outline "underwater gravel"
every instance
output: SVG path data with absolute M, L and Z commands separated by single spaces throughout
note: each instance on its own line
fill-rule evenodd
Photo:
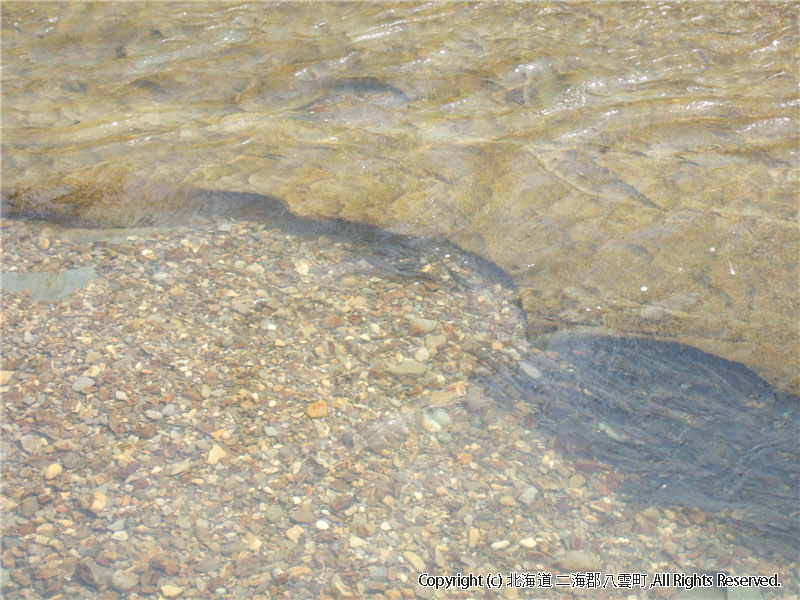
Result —
M 57 303 L 37 302 L 24 292 L 2 293 L 2 592 L 4 598 L 497 598 L 497 591 L 432 591 L 416 584 L 419 573 L 523 573 L 711 571 L 782 576 L 784 591 L 796 588 L 796 566 L 753 555 L 731 542 L 723 526 L 696 509 L 632 508 L 615 495 L 623 475 L 591 462 L 564 459 L 526 406 L 497 406 L 481 388 L 478 380 L 499 362 L 538 377 L 528 358 L 538 352 L 529 346 L 514 291 L 465 270 L 447 255 L 422 266 L 423 277 L 401 277 L 347 243 L 323 237 L 310 240 L 255 224 L 197 220 L 191 227 L 99 238 L 80 232 L 5 221 L 1 252 L 4 272 L 63 271 L 91 266 L 98 275 Z M 676 591 L 627 589 L 627 597 L 667 598 Z M 587 597 L 569 587 L 543 591 L 547 597 Z M 619 597 L 620 590 L 592 590 L 591 598 Z M 526 596 L 530 590 L 504 589 L 504 597 Z M 764 590 L 764 597 L 786 597 L 781 591 Z

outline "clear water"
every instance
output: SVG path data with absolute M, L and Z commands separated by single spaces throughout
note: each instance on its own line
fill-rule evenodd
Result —
M 506 554 L 490 545 L 511 535 L 492 526 L 461 526 L 496 534 L 491 543 L 474 547 L 459 568 L 552 570 L 556 554 L 591 546 L 606 568 L 653 570 L 779 570 L 788 583 L 796 576 L 797 420 L 797 359 L 797 12 L 790 3 L 585 4 L 341 3 L 300 4 L 110 3 L 4 3 L 2 26 L 3 211 L 6 217 L 40 218 L 72 226 L 109 227 L 187 223 L 195 215 L 216 215 L 280 226 L 289 233 L 356 240 L 366 261 L 384 275 L 417 277 L 428 261 L 448 261 L 485 282 L 467 286 L 476 302 L 500 284 L 526 311 L 496 315 L 530 338 L 513 341 L 522 361 L 487 360 L 471 381 L 488 400 L 469 404 L 451 397 L 444 428 L 459 431 L 449 448 L 485 444 L 480 431 L 528 431 L 521 440 L 494 438 L 496 458 L 477 469 L 478 479 L 510 481 L 516 496 L 559 464 L 567 481 L 580 474 L 602 498 L 617 493 L 626 510 L 586 521 L 580 484 L 557 489 L 538 516 L 518 502 L 498 505 L 510 524 L 546 531 L 535 548 Z M 358 458 L 415 488 L 422 510 L 438 511 L 436 484 L 424 477 L 430 468 L 448 472 L 447 452 L 422 434 L 437 408 L 415 405 L 398 431 L 391 408 L 366 427 L 363 437 L 386 432 L 395 449 L 419 443 L 425 450 L 406 462 Z M 648 523 L 647 508 L 656 507 L 655 529 L 668 538 L 676 528 L 716 523 L 713 558 L 698 560 L 699 532 L 680 537 L 691 550 L 622 550 Z M 453 518 L 489 523 L 493 505 L 474 489 L 451 493 Z M 470 542 L 452 529 L 422 553 L 444 573 L 459 566 L 439 556 Z M 370 224 L 414 239 L 395 252 L 397 238 L 327 218 Z M 744 364 L 782 391 L 717 356 Z M 324 221 L 297 221 L 292 213 Z

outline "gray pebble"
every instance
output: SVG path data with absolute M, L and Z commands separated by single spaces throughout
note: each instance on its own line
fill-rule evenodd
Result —
M 76 392 L 80 392 L 84 389 L 94 385 L 95 383 L 94 379 L 84 376 L 80 376 L 72 383 L 72 390 Z
M 269 505 L 264 511 L 264 517 L 270 522 L 274 523 L 281 520 L 283 516 L 283 510 L 280 506 L 276 505 Z
M 418 376 L 424 374 L 427 370 L 427 365 L 411 359 L 405 359 L 399 364 L 393 364 L 388 366 L 387 370 L 391 373 L 398 376 L 409 375 Z
M 124 592 L 129 591 L 136 587 L 138 583 L 138 576 L 135 572 L 127 570 L 118 570 L 113 573 L 111 580 L 112 586 L 118 591 L 122 591 Z
M 37 498 L 34 496 L 28 496 L 23 499 L 20 506 L 20 510 L 23 516 L 27 517 L 31 517 L 35 515 L 40 509 L 40 505 Z
M 232 310 L 237 313 L 244 315 L 250 313 L 250 305 L 242 303 L 232 304 Z
M 521 503 L 529 507 L 533 502 L 538 494 L 538 489 L 533 486 L 529 486 L 523 490 L 518 499 Z
M 122 531 L 125 527 L 125 523 L 126 523 L 125 519 L 119 519 L 114 522 L 108 526 L 108 529 L 113 532 L 117 532 Z
M 80 463 L 80 459 L 79 455 L 73 452 L 69 452 L 63 456 L 62 461 L 63 466 L 67 469 L 74 469 Z
M 302 523 L 309 523 L 315 519 L 311 511 L 307 507 L 303 507 L 292 511 L 289 515 L 291 520 L 295 522 Z
M 19 441 L 20 445 L 22 449 L 29 453 L 33 453 L 39 450 L 44 444 L 44 440 L 40 436 L 32 434 L 26 434 L 21 437 Z
M 186 515 L 182 515 L 176 519 L 176 524 L 180 527 L 186 529 L 190 528 L 191 526 L 191 522 L 188 516 Z
M 146 417 L 152 420 L 162 420 L 163 416 L 162 412 L 154 409 L 149 409 L 144 411 Z
M 526 361 L 521 361 L 519 364 L 520 369 L 528 376 L 533 379 L 539 379 L 541 376 L 541 371 L 537 367 Z
M 162 282 L 166 280 L 169 276 L 169 274 L 163 271 L 158 271 L 152 275 L 152 279 L 157 282 Z
M 171 403 L 163 407 L 161 413 L 162 411 L 163 416 L 168 417 L 172 416 L 175 414 L 176 410 L 176 405 Z

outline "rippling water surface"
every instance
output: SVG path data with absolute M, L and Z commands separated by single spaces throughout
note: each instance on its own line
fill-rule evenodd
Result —
M 516 278 L 534 335 L 570 324 L 601 325 L 614 332 L 648 334 L 687 343 L 751 366 L 780 385 L 796 388 L 797 138 L 797 15 L 791 4 L 767 3 L 327 3 L 307 4 L 5 3 L 3 23 L 3 191 L 18 209 L 77 213 L 85 223 L 128 225 L 181 209 L 192 189 L 247 191 L 278 197 L 298 214 L 341 217 L 417 234 L 439 234 L 496 262 Z

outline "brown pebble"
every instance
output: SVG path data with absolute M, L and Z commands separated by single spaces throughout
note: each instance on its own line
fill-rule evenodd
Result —
M 221 459 L 227 455 L 224 449 L 220 446 L 215 444 L 212 447 L 207 456 L 206 462 L 210 465 L 216 465 Z
M 555 557 L 555 561 L 556 565 L 562 568 L 573 572 L 598 570 L 599 562 L 596 557 L 586 552 L 578 550 L 569 550 Z
M 306 410 L 306 414 L 311 418 L 320 418 L 328 416 L 329 412 L 328 403 L 324 400 L 320 400 L 307 406 Z
M 44 477 L 49 480 L 54 478 L 61 474 L 63 470 L 62 466 L 57 463 L 52 463 L 48 465 L 44 472 Z
M 96 490 L 93 494 L 89 503 L 88 510 L 96 514 L 102 511 L 105 507 L 107 503 L 107 498 L 104 493 Z
M 164 584 L 160 586 L 161 594 L 166 598 L 178 598 L 183 592 L 185 588 L 178 586 L 170 584 Z

